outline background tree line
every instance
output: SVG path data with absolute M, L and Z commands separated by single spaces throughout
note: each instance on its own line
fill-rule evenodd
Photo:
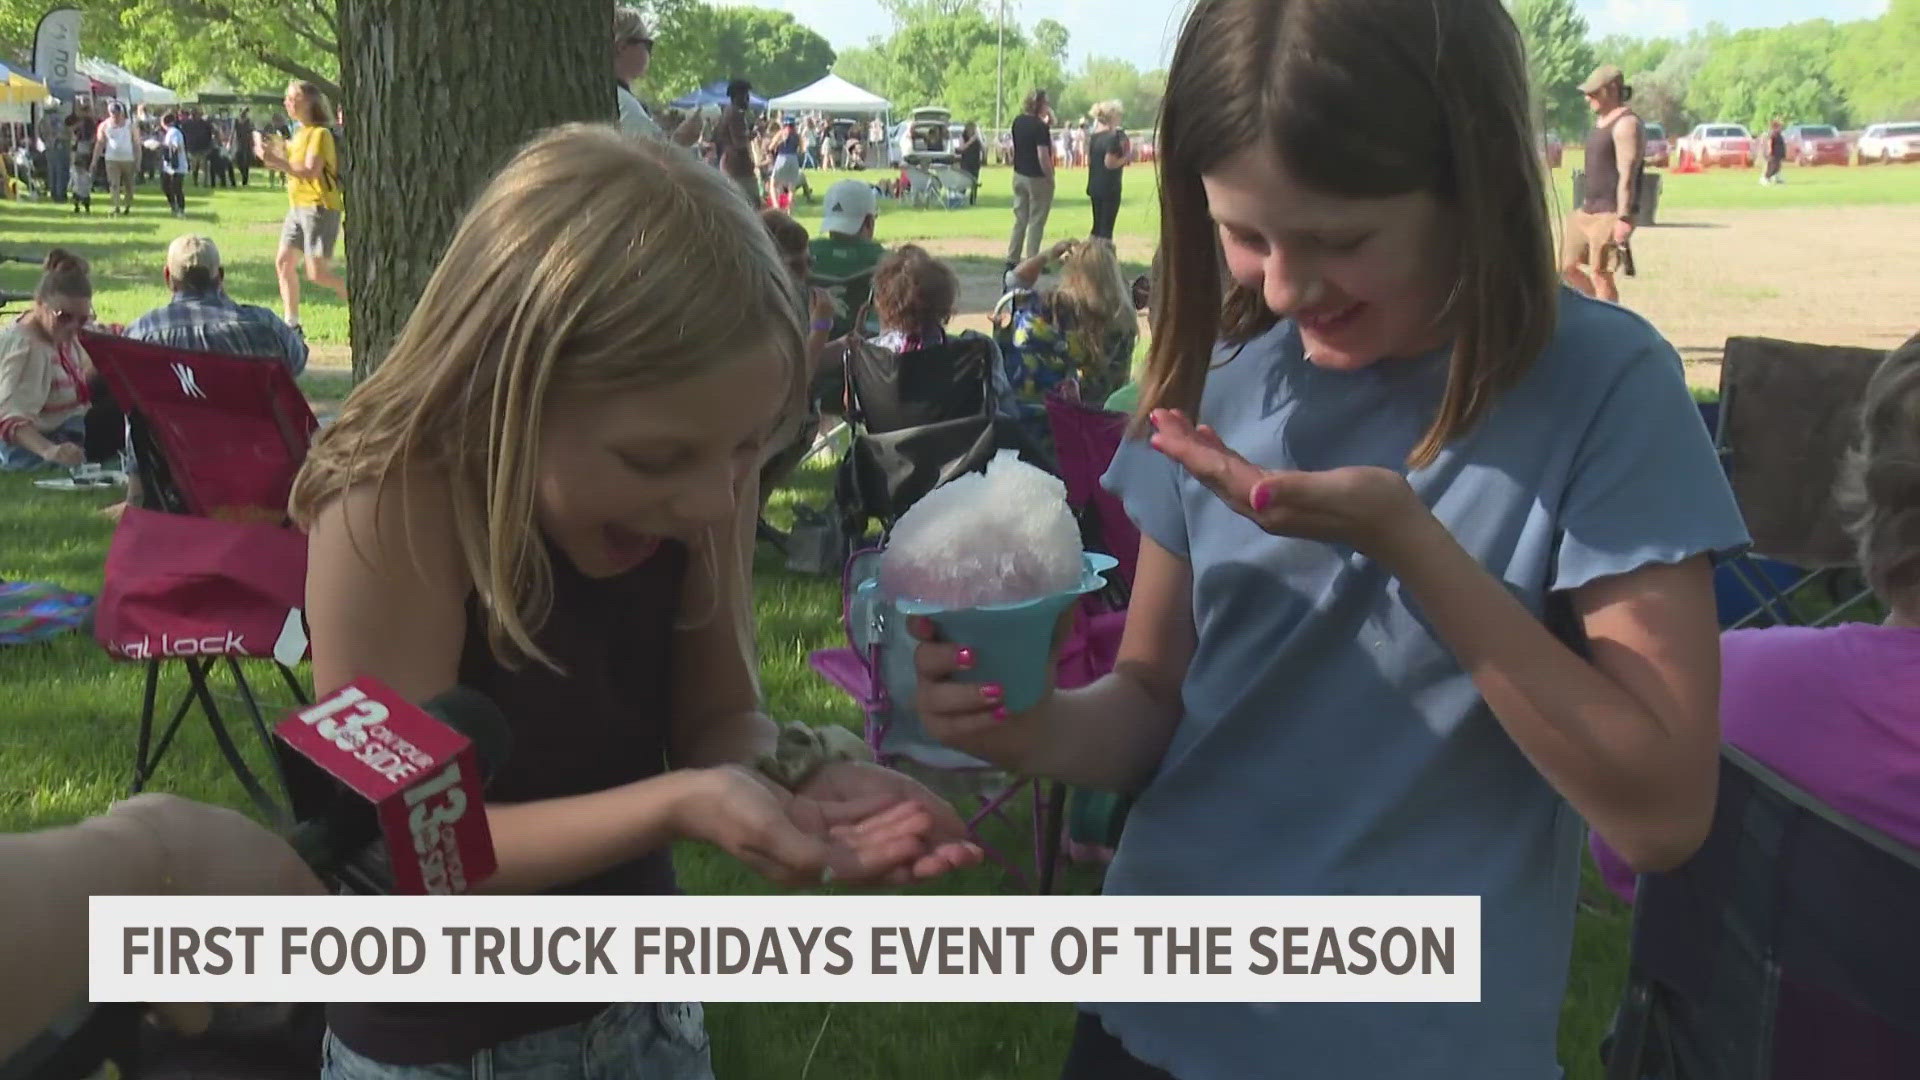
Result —
M 797 89 L 832 71 L 893 101 L 899 111 L 923 105 L 946 105 L 958 119 L 993 123 L 999 28 L 981 0 L 887 0 L 892 29 L 839 56 L 823 36 L 783 12 L 751 6 L 717 6 L 704 0 L 651 0 L 646 3 L 659 44 L 640 95 L 661 104 L 711 81 L 744 76 L 768 97 Z M 340 21 L 336 0 L 72 0 L 84 13 L 83 48 L 186 94 L 211 85 L 274 93 L 291 77 L 314 82 L 340 101 Z M 1061 118 L 1083 116 L 1096 101 L 1121 100 L 1131 126 L 1150 126 L 1164 90 L 1165 71 L 1142 72 L 1124 60 L 1092 56 L 1076 71 L 1067 70 L 1068 31 L 1052 19 L 1024 29 L 1010 14 L 1006 25 L 1003 118 L 1010 122 L 1028 89 L 1047 86 Z M 51 0 L 0 0 L 0 51 L 11 49 L 25 62 L 36 24 Z M 518 73 L 512 69 L 494 73 L 497 96 L 512 95 Z
M 1599 62 L 1618 65 L 1634 89 L 1636 110 L 1678 136 L 1700 122 L 1743 123 L 1756 130 L 1776 116 L 1788 122 L 1831 123 L 1845 130 L 1884 120 L 1920 119 L 1920 0 L 1890 0 L 1888 10 L 1877 19 L 1840 23 L 1818 18 L 1785 26 L 1731 32 L 1715 24 L 1681 38 L 1610 35 L 1593 41 L 1572 0 L 1508 0 L 1526 39 L 1546 130 L 1577 137 L 1591 121 L 1577 85 Z

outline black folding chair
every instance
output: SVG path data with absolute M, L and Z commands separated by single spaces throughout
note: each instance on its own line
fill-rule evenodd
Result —
M 1853 542 L 1845 533 L 1833 494 L 1841 463 L 1858 430 L 1858 412 L 1867 382 L 1886 354 L 1878 350 L 1737 337 L 1725 343 L 1715 440 L 1754 544 L 1751 554 L 1730 561 L 1721 572 L 1748 595 L 1734 626 L 1785 624 L 1825 625 L 1843 620 L 1872 597 L 1859 575 Z
M 1703 849 L 1675 872 L 1642 875 L 1637 886 L 1629 977 L 1610 1047 L 1603 1050 L 1609 1080 L 1874 1080 L 1920 1076 L 1920 852 L 1834 810 L 1735 748 L 1723 747 L 1715 822 Z
M 864 537 L 871 522 L 878 522 L 883 533 L 916 501 L 939 485 L 968 472 L 984 469 L 1000 445 L 992 371 L 998 354 L 990 338 L 976 335 L 951 336 L 944 344 L 899 354 L 856 337 L 847 339 L 844 352 L 846 418 L 852 435 L 851 448 L 836 478 L 836 502 L 850 538 Z

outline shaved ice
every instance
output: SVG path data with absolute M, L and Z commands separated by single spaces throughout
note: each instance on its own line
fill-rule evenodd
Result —
M 969 473 L 940 486 L 912 506 L 897 522 L 880 562 L 879 587 L 895 600 L 916 600 L 953 609 L 1020 603 L 1077 588 L 1084 574 L 1080 531 L 1066 500 L 1064 483 L 1044 471 L 1021 461 L 1012 451 L 1001 451 L 983 473 Z

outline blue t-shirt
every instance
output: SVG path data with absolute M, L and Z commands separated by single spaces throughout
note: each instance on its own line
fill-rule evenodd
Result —
M 1108 894 L 1297 895 L 1438 894 L 1482 897 L 1482 1001 L 1478 1004 L 1090 1004 L 1132 1054 L 1188 1080 L 1289 1076 L 1374 1080 L 1454 1077 L 1547 1079 L 1556 1076 L 1555 1040 L 1575 913 L 1583 822 L 1521 754 L 1401 584 L 1375 562 L 1343 547 L 1267 535 L 1142 441 L 1128 441 L 1104 478 L 1145 534 L 1190 565 L 1197 647 L 1182 686 L 1183 714 L 1157 771 L 1133 808 L 1106 883 Z M 1470 553 L 1566 641 L 1579 640 L 1566 593 L 1600 577 L 1745 545 L 1746 531 L 1673 349 L 1638 315 L 1563 291 L 1556 335 L 1526 377 L 1432 464 L 1408 474 L 1412 487 Z M 1207 379 L 1199 416 L 1250 461 L 1265 468 L 1319 470 L 1354 464 L 1403 466 L 1434 414 L 1446 379 L 1446 353 L 1340 373 L 1312 366 L 1292 323 L 1282 323 L 1235 353 L 1224 349 Z

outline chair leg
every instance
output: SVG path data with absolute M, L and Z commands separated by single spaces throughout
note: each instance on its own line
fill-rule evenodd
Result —
M 154 713 L 156 702 L 159 671 L 159 660 L 148 660 L 146 667 L 143 695 L 143 702 L 137 739 L 135 769 L 130 791 L 137 794 L 142 790 L 150 770 L 148 757 L 151 744 Z
M 249 719 L 260 741 L 280 790 L 284 793 L 290 790 L 275 740 L 266 722 L 256 698 L 236 657 L 229 655 L 225 658 L 228 669 L 247 711 Z M 293 820 L 289 816 L 281 824 L 291 825 Z
M 137 793 L 157 769 L 190 710 L 195 699 L 190 690 L 183 694 L 158 742 L 148 751 L 144 745 L 141 749 L 142 759 L 138 763 L 133 791 Z M 157 687 L 160 660 L 150 661 L 149 676 L 149 701 Z
M 275 660 L 275 666 L 282 678 L 294 701 L 301 706 L 312 704 L 311 700 L 292 670 L 287 666 Z
M 1039 832 L 1036 849 L 1039 862 L 1038 891 L 1041 895 L 1051 895 L 1059 862 L 1064 812 L 1067 795 L 1067 786 L 1056 781 L 1044 784 L 1046 791 L 1044 813 L 1036 806 L 1037 828 Z M 1036 804 L 1042 782 L 1036 781 Z
M 268 796 L 246 763 L 231 738 L 208 686 L 207 679 L 212 670 L 212 663 L 188 658 L 186 663 L 192 684 L 192 693 L 199 703 L 205 715 L 218 748 L 251 801 L 266 820 L 276 822 L 286 820 L 286 812 Z

